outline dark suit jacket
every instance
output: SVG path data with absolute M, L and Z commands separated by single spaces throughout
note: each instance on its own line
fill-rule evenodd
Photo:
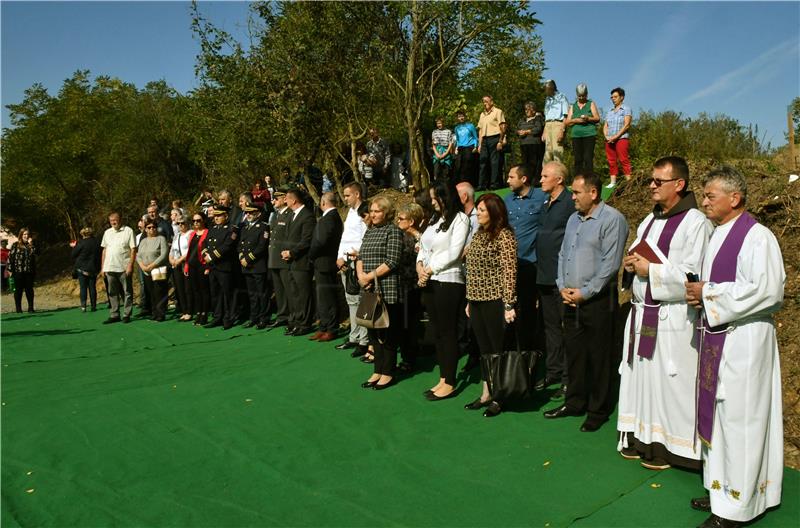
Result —
M 289 265 L 290 270 L 305 271 L 310 271 L 311 267 L 308 253 L 311 245 L 311 241 L 316 221 L 315 217 L 311 209 L 307 206 L 298 212 L 296 217 L 289 222 L 286 241 L 284 245 L 284 249 L 288 249 L 292 255 Z
M 268 269 L 289 269 L 289 263 L 281 259 L 281 251 L 285 249 L 288 227 L 292 217 L 292 213 L 291 209 L 287 208 L 283 213 L 278 213 L 277 211 L 269 223 L 270 231 L 270 236 L 268 256 Z
M 310 250 L 309 251 L 309 257 L 314 263 L 314 269 L 318 271 L 337 272 L 336 264 L 338 249 L 343 231 L 343 224 L 337 209 L 333 209 L 319 219 L 313 232 Z

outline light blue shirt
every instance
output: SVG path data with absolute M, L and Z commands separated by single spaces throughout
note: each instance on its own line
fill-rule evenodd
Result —
M 471 123 L 466 122 L 458 124 L 454 127 L 454 131 L 456 138 L 456 148 L 477 147 L 478 143 L 478 134 L 475 126 Z
M 545 102 L 544 111 L 545 121 L 557 120 L 562 121 L 567 116 L 569 108 L 569 103 L 566 97 L 560 92 L 555 92 L 553 96 L 546 97 Z
M 621 263 L 628 232 L 628 225 L 623 215 L 612 207 L 601 201 L 590 215 L 582 215 L 577 211 L 568 220 L 559 256 L 556 284 L 559 289 L 568 288 L 579 288 L 582 296 L 586 300 L 596 295 L 616 279 Z

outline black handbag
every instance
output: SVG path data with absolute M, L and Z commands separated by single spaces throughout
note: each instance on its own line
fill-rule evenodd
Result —
M 386 305 L 383 301 L 380 291 L 378 281 L 376 276 L 374 283 L 374 287 L 373 291 L 366 291 L 362 292 L 359 304 L 356 313 L 356 323 L 360 326 L 370 329 L 384 329 L 389 327 L 389 317 Z
M 490 394 L 495 401 L 505 401 L 513 399 L 523 399 L 529 397 L 533 387 L 533 376 L 537 361 L 541 353 L 535 350 L 522 350 L 519 337 L 519 329 L 517 323 L 508 326 L 513 328 L 513 337 L 512 341 L 513 345 L 500 354 L 481 354 L 481 367 L 486 377 Z
M 361 290 L 360 285 L 357 278 L 356 267 L 355 261 L 350 260 L 347 264 L 345 271 L 345 290 L 347 294 L 352 295 L 359 295 Z

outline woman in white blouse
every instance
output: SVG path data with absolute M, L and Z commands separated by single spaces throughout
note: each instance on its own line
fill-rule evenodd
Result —
M 186 215 L 181 215 L 177 220 L 179 227 L 179 232 L 173 239 L 169 257 L 169 261 L 171 265 L 173 278 L 178 304 L 178 308 L 181 313 L 179 320 L 183 322 L 191 320 L 193 313 L 188 293 L 188 272 L 185 272 L 185 263 L 188 253 L 189 231 L 190 225 Z
M 436 353 L 440 374 L 438 382 L 424 394 L 429 401 L 437 401 L 454 396 L 457 366 L 459 357 L 457 321 L 457 315 L 463 308 L 465 300 L 465 279 L 462 264 L 462 256 L 470 225 L 467 215 L 463 213 L 461 204 L 455 188 L 447 182 L 439 181 L 431 187 L 430 192 L 434 213 L 420 240 L 420 249 L 417 259 L 417 272 L 420 286 L 425 287 L 424 302 L 431 321 L 435 337 Z

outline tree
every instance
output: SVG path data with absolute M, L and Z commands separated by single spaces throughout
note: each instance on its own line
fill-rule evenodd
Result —
M 789 107 L 789 112 L 791 116 L 791 120 L 793 125 L 794 131 L 795 142 L 800 141 L 800 97 L 795 97 Z M 788 142 L 788 133 L 787 132 L 786 137 Z

